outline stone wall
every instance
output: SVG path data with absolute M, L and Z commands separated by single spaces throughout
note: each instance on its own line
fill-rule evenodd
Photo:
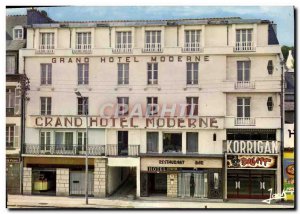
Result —
M 59 196 L 68 196 L 69 194 L 69 169 L 67 168 L 57 168 L 56 171 L 56 195 Z
M 106 197 L 106 193 L 107 183 L 106 185 L 107 177 L 107 159 L 103 159 L 97 158 L 94 161 L 94 197 Z
M 167 197 L 177 197 L 177 174 L 167 174 Z
M 23 170 L 23 194 L 26 195 L 31 195 L 32 193 L 32 168 L 30 168 L 24 167 Z

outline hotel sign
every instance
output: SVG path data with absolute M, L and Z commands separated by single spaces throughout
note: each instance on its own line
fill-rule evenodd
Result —
M 239 155 L 229 155 L 231 156 L 227 156 L 227 167 L 230 168 L 276 168 L 276 157 L 272 156 L 259 156 Z
M 246 141 L 240 140 L 227 140 L 226 144 L 227 146 L 227 153 L 236 154 L 240 153 L 251 154 L 251 153 L 256 154 L 278 154 L 279 152 L 279 142 L 277 141 L 258 141 L 244 140 Z

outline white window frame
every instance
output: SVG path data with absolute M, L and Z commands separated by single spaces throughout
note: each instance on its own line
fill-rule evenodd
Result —
M 162 41 L 161 34 L 162 36 L 161 30 L 146 30 L 145 32 L 145 36 L 144 51 L 147 52 L 159 52 L 162 50 L 161 39 Z
M 249 97 L 237 97 L 237 117 L 240 118 L 250 118 L 251 116 L 251 98 Z M 238 107 L 241 106 L 242 108 L 242 117 L 239 117 L 238 114 L 239 114 L 238 111 Z M 249 116 L 246 117 L 245 113 L 247 111 L 245 110 L 247 106 L 249 106 Z M 240 99 L 242 100 L 242 104 L 238 104 L 238 100 Z M 246 99 L 249 99 L 249 105 L 247 105 L 246 104 Z
M 148 115 L 152 116 L 157 114 L 158 113 L 153 111 L 153 110 L 156 106 L 157 108 L 158 102 L 158 97 L 147 97 L 147 112 Z M 156 98 L 156 104 L 154 101 Z M 149 101 L 150 99 L 150 102 L 148 102 Z
M 44 85 L 52 85 L 52 64 L 44 63 L 43 63 L 40 65 L 41 69 L 41 73 L 40 71 L 41 79 L 41 83 L 39 84 Z M 45 76 L 43 76 L 43 72 L 45 72 Z
M 195 30 L 185 30 L 184 33 L 184 51 L 192 52 L 196 51 L 200 51 L 201 49 L 201 30 L 197 30 L 199 29 Z M 190 41 L 187 41 L 187 37 L 188 39 Z
M 91 36 L 92 38 L 91 32 L 76 32 L 76 38 L 75 49 L 78 50 L 91 50 L 91 43 L 92 39 Z M 82 40 L 81 41 L 81 42 L 78 41 Z M 84 41 L 85 39 L 85 43 Z
M 22 26 L 15 26 L 13 29 L 13 40 L 23 40 L 24 36 L 24 30 Z M 15 31 L 18 31 L 21 30 L 21 34 L 17 33 L 17 36 Z
M 187 79 L 186 84 L 189 85 L 198 85 L 199 83 L 199 63 L 197 62 L 188 62 L 186 63 L 187 69 L 187 76 L 186 74 Z M 191 78 L 190 83 L 188 77 L 188 72 L 191 72 Z M 191 70 L 188 69 L 188 64 L 191 64 Z M 193 73 L 197 72 L 197 79 L 195 78 L 195 74 Z M 197 71 L 196 69 L 197 66 Z
M 117 97 L 118 114 L 118 115 L 122 116 L 123 115 L 128 115 L 129 111 L 129 97 Z M 127 105 L 128 108 L 126 112 L 122 112 L 126 105 Z M 121 109 L 122 107 L 122 111 L 118 111 Z
M 89 83 L 89 64 L 87 63 L 79 63 L 77 64 L 78 74 L 78 79 L 77 84 L 80 85 L 88 85 Z
M 16 92 L 14 88 L 7 88 L 5 89 L 9 91 L 6 92 L 6 109 L 14 109 L 15 107 L 15 98 L 16 94 L 15 94 Z
M 11 55 L 7 55 L 6 58 L 6 74 L 16 74 L 16 56 Z
M 147 63 L 147 84 L 150 85 L 157 85 L 158 83 L 158 63 Z M 155 80 L 154 76 L 155 76 L 154 74 L 156 73 L 157 78 Z M 150 68 L 149 70 L 149 66 L 150 64 Z M 156 64 L 156 68 L 155 70 L 155 66 Z
M 50 97 L 40 97 L 40 111 L 41 109 L 40 114 L 43 115 L 51 115 L 52 111 L 52 98 Z M 45 100 L 45 104 L 44 102 L 45 109 L 43 109 L 43 100 Z M 48 105 L 50 101 L 50 106 L 49 108 L 51 109 L 48 109 Z
M 87 97 L 78 97 L 77 100 L 77 113 L 78 115 L 86 115 L 86 111 L 88 115 L 89 113 L 89 98 Z M 82 106 L 82 113 L 80 114 L 79 113 L 79 106 Z M 82 103 L 79 103 L 80 98 L 82 101 Z
M 52 32 L 41 32 L 40 35 L 40 42 L 39 49 L 42 50 L 52 50 L 56 47 L 54 47 L 55 41 L 54 43 L 55 38 L 55 34 Z
M 116 48 L 119 49 L 131 49 L 132 47 L 132 32 L 130 31 L 117 31 L 116 34 Z M 125 40 L 124 38 L 125 36 Z
M 51 132 L 49 131 L 41 131 L 40 134 L 40 141 L 39 143 L 41 152 L 42 151 L 50 151 L 51 149 Z M 44 133 L 44 137 L 42 139 L 42 133 Z M 49 137 L 49 145 L 47 141 L 47 140 Z M 42 149 L 42 144 L 45 144 L 43 145 L 44 149 Z
M 186 97 L 186 101 L 187 107 L 190 106 L 190 110 L 189 114 L 187 111 L 187 116 L 198 116 L 199 112 L 199 97 Z M 191 101 L 191 103 L 188 103 L 189 98 Z M 198 102 L 195 102 L 196 101 Z
M 59 145 L 63 147 L 58 149 L 60 150 L 67 150 L 66 147 L 66 143 L 65 145 L 66 139 L 66 133 L 72 133 L 72 150 L 68 150 L 68 151 L 72 151 L 74 148 L 74 131 L 55 131 L 54 134 L 54 141 L 55 149 L 57 149 L 58 145 L 57 143 L 56 145 L 56 133 L 63 133 L 62 143 L 63 144 Z
M 119 63 L 117 64 L 118 68 L 118 85 L 128 85 L 129 83 L 129 63 Z M 126 73 L 128 74 L 128 78 L 126 78 Z M 121 76 L 119 75 L 121 72 Z
M 86 150 L 87 134 L 85 131 L 78 131 L 77 134 L 77 148 L 79 152 L 87 151 Z M 79 143 L 81 139 L 81 149 L 79 149 Z M 81 133 L 81 138 L 79 138 L 79 136 Z
M 6 147 L 9 145 L 7 145 L 8 143 L 11 144 L 13 145 L 8 147 L 10 148 L 14 148 L 16 147 L 15 143 L 16 131 L 16 125 L 10 124 L 6 124 Z M 12 130 L 12 134 L 11 136 L 11 132 Z M 12 138 L 12 142 L 11 140 Z

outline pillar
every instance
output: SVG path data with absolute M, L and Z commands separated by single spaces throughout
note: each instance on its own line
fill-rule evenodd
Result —
M 69 169 L 67 168 L 57 168 L 56 171 L 56 195 L 59 196 L 69 196 Z
M 167 174 L 167 197 L 177 197 L 177 174 L 173 173 L 171 174 Z
M 107 159 L 104 159 L 96 158 L 94 163 L 95 168 L 94 169 L 94 197 L 106 197 L 107 178 Z
M 32 193 L 32 168 L 30 168 L 24 167 L 23 170 L 23 194 L 26 195 L 31 195 Z

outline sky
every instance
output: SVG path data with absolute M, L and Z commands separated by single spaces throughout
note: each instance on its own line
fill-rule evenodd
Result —
M 252 19 L 265 19 L 273 21 L 277 24 L 277 32 L 279 41 L 281 45 L 294 46 L 294 8 L 291 6 L 92 6 L 85 6 L 63 7 L 37 7 L 37 9 L 46 11 L 49 17 L 56 21 L 85 21 L 108 20 L 129 20 L 162 19 L 196 18 L 238 17 Z M 26 14 L 26 9 L 22 8 L 15 8 L 13 9 L 6 9 L 6 15 L 22 15 Z

